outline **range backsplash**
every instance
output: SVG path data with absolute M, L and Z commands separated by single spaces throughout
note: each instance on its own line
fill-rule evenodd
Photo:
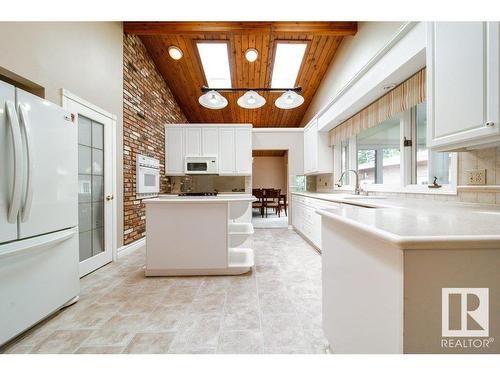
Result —
M 167 185 L 166 193 L 176 194 L 182 192 L 210 192 L 214 191 L 223 192 L 245 192 L 248 188 L 250 177 L 238 176 L 224 176 L 202 175 L 196 176 L 174 176 L 166 177 Z

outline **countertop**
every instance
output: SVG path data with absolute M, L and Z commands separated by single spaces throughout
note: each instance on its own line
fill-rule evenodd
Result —
M 209 203 L 232 202 L 251 202 L 257 200 L 254 196 L 250 194 L 238 193 L 221 193 L 216 196 L 179 196 L 176 194 L 162 194 L 155 198 L 142 199 L 145 204 L 179 203 Z
M 351 195 L 342 194 L 312 193 L 296 192 L 295 194 L 345 204 L 337 208 L 316 210 L 325 219 L 332 220 L 350 225 L 368 234 L 389 242 L 402 249 L 447 248 L 500 248 L 500 205 L 485 205 L 435 201 L 431 200 L 374 196 L 368 197 L 357 197 L 353 199 Z

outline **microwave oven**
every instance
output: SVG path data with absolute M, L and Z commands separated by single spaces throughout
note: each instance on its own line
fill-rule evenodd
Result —
M 185 156 L 185 174 L 191 175 L 196 174 L 218 174 L 218 170 L 217 157 L 215 156 Z

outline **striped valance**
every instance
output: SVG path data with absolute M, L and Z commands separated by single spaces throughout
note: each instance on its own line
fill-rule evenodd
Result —
M 329 132 L 331 146 L 336 142 L 341 141 L 358 134 L 364 130 L 377 125 L 398 113 L 403 112 L 416 105 L 426 100 L 426 72 L 424 68 L 383 96 L 347 120 L 340 124 Z

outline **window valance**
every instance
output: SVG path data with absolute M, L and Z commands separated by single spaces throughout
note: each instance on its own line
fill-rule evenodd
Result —
M 329 133 L 331 145 L 356 135 L 364 130 L 377 125 L 398 113 L 403 112 L 416 105 L 426 100 L 426 70 L 424 68 L 393 89 L 389 92 L 362 110 L 333 129 Z

